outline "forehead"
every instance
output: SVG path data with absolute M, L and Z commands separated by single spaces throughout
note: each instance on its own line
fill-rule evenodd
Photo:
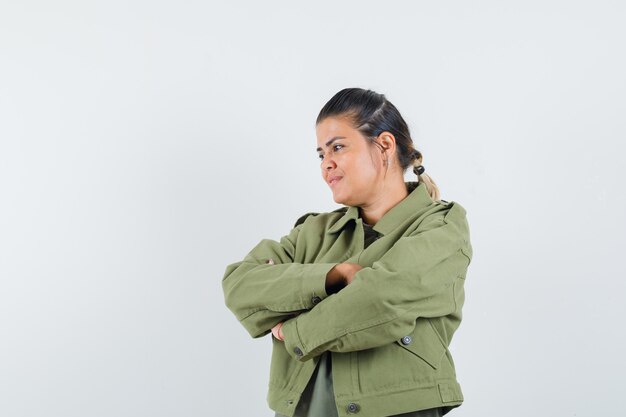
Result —
M 344 117 L 339 118 L 335 117 L 328 117 L 321 122 L 316 126 L 317 146 L 323 147 L 328 140 L 340 136 L 348 139 L 357 136 L 361 136 L 360 132 L 354 128 L 349 120 Z

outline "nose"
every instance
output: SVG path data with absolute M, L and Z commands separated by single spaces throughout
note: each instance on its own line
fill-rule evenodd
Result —
M 334 161 L 330 155 L 325 155 L 322 160 L 321 164 L 322 170 L 324 170 L 328 171 L 337 167 Z

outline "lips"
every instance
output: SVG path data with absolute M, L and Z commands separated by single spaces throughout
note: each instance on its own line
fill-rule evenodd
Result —
M 332 177 L 328 177 L 327 181 L 330 187 L 332 187 L 344 177 L 338 176 L 330 176 Z

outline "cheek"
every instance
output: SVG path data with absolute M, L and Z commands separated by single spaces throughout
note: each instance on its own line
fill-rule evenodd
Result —
M 371 178 L 376 177 L 381 168 L 381 162 L 375 158 L 377 157 L 370 155 L 366 155 L 359 159 L 359 168 L 362 173 L 363 177 Z

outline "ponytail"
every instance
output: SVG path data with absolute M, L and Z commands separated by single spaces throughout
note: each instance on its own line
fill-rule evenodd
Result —
M 431 198 L 435 201 L 440 201 L 440 192 L 438 187 L 434 181 L 429 175 L 425 173 L 425 169 L 421 162 L 423 158 L 421 152 L 414 149 L 412 153 L 413 162 L 412 162 L 414 166 L 413 171 L 416 175 L 419 183 L 424 183 L 425 186 Z

